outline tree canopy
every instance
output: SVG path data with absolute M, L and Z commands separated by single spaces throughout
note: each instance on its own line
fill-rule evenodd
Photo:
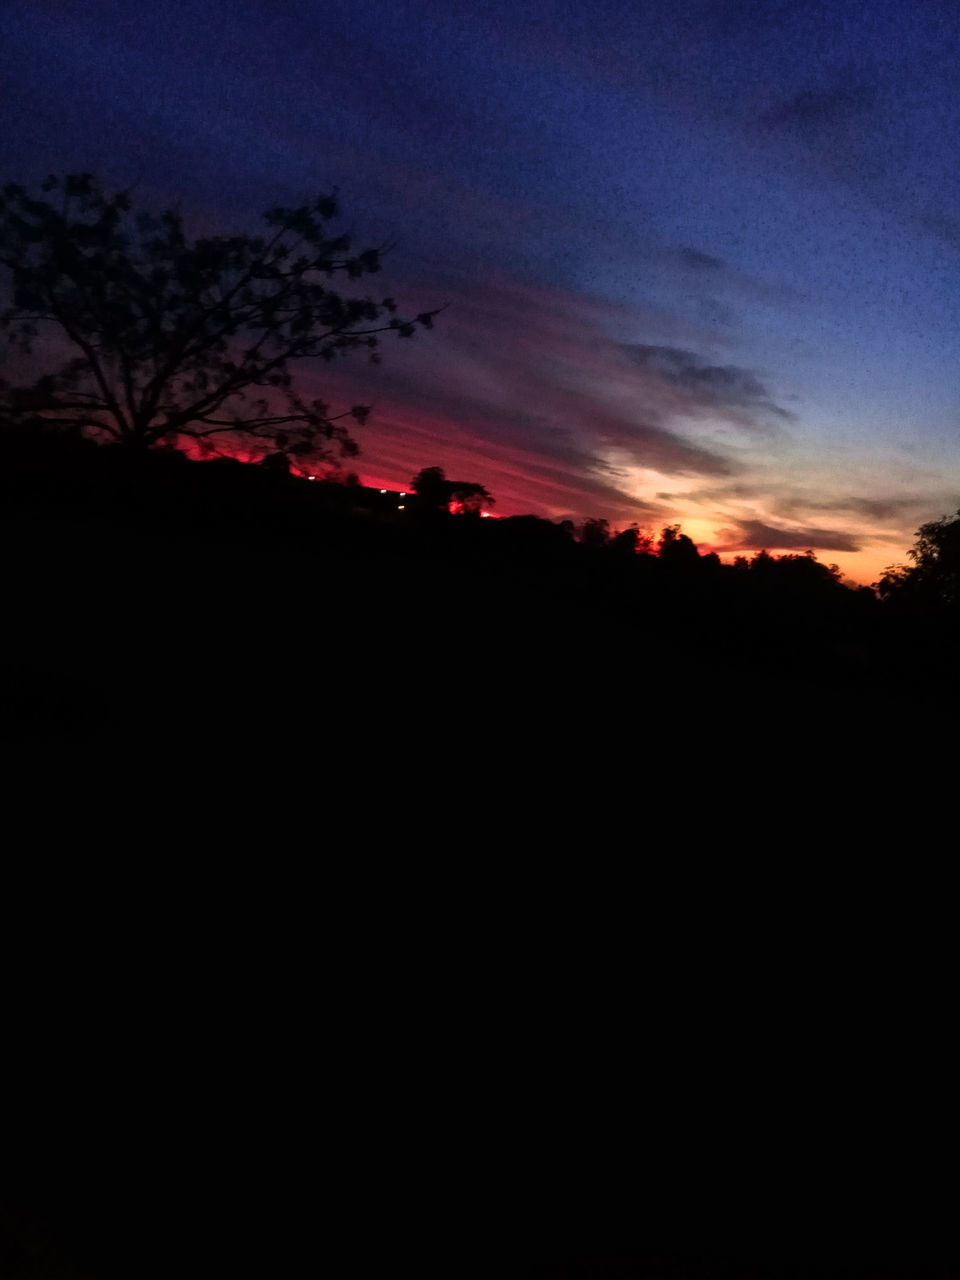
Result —
M 913 562 L 913 566 L 897 565 L 888 568 L 877 585 L 881 597 L 913 602 L 955 612 L 960 606 L 960 509 L 954 518 L 943 517 L 926 523 L 918 529 L 914 546 L 907 553 Z
M 187 238 L 179 212 L 133 214 L 130 192 L 104 193 L 91 174 L 47 178 L 38 197 L 14 183 L 0 189 L 0 263 L 10 273 L 11 303 L 0 317 L 0 326 L 14 352 L 36 355 L 51 367 L 27 386 L 0 385 L 0 415 L 9 422 L 54 423 L 134 448 L 235 435 L 265 439 L 272 449 L 319 459 L 357 452 L 344 419 L 364 423 L 370 409 L 360 404 L 334 416 L 324 401 L 303 399 L 294 386 L 293 366 L 304 361 L 330 361 L 360 348 L 375 362 L 382 333 L 408 338 L 420 327 L 431 327 L 436 310 L 402 320 L 391 297 L 343 296 L 330 281 L 357 281 L 380 270 L 382 247 L 353 252 L 349 237 L 329 230 L 339 210 L 334 196 L 323 196 L 297 208 L 274 207 L 265 214 L 266 234 Z
M 484 486 L 479 483 L 447 479 L 443 468 L 436 466 L 422 468 L 411 482 L 411 487 L 418 496 L 425 510 L 458 514 L 480 515 L 483 508 L 495 505 L 495 499 Z

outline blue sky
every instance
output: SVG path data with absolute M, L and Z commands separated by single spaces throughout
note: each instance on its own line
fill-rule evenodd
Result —
M 3 180 L 38 181 L 49 171 L 97 170 L 107 183 L 135 184 L 142 204 L 179 202 L 198 227 L 253 226 L 261 210 L 338 186 L 345 220 L 361 242 L 393 241 L 387 274 L 410 311 L 447 303 L 435 332 L 385 352 L 385 363 L 304 374 L 324 398 L 373 401 L 375 414 L 360 436 L 362 476 L 403 486 L 420 466 L 435 464 L 492 488 L 501 510 L 658 525 L 679 520 L 700 543 L 730 555 L 764 545 L 775 551 L 811 547 L 862 582 L 903 556 L 919 523 L 960 507 L 960 140 L 960 10 L 949 4 L 611 3 L 396 0 L 392 3 L 237 3 L 216 12 L 192 0 L 171 0 L 155 9 L 124 1 L 8 0 L 0 13 L 0 60 L 7 127 L 0 144 Z

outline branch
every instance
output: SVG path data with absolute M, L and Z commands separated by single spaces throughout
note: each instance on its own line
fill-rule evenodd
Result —
M 87 417 L 52 417 L 38 411 L 33 416 L 36 421 L 53 424 L 62 427 L 67 426 L 79 428 L 90 427 L 100 431 L 104 431 L 118 441 L 123 439 L 121 432 L 115 427 L 98 419 Z
M 259 420 L 255 419 L 237 423 L 231 423 L 201 431 L 193 429 L 181 428 L 180 434 L 188 435 L 194 438 L 204 438 L 214 435 L 232 432 L 256 435 L 263 428 L 267 426 L 273 427 L 289 423 L 300 422 L 304 420 L 302 415 L 284 418 Z
M 109 404 L 100 396 L 94 393 L 71 389 L 70 394 L 74 397 L 79 397 L 99 403 L 105 408 L 109 408 Z M 67 407 L 80 407 L 78 406 L 64 406 Z
M 192 422 L 211 423 L 210 430 L 189 429 L 189 427 L 180 428 L 181 433 L 196 438 L 204 438 L 211 435 L 235 432 L 254 434 L 265 428 L 274 428 L 292 423 L 307 422 L 312 415 L 306 411 L 302 413 L 261 417 L 234 421 L 218 419 L 207 416 L 191 419 Z M 324 415 L 325 423 L 332 424 L 344 418 L 352 416 L 352 410 L 348 410 L 332 416 Z M 168 429 L 164 427 L 160 431 L 165 435 Z
M 213 424 L 227 429 L 240 430 L 247 430 L 252 425 L 260 426 L 265 425 L 278 425 L 290 422 L 305 420 L 308 415 L 304 413 L 293 414 L 235 420 L 227 420 L 205 417 L 194 420 Z
M 118 403 L 110 390 L 93 347 L 77 333 L 55 306 L 54 314 L 66 333 L 82 350 L 95 377 L 107 406 L 116 419 L 121 435 L 126 432 L 127 426 Z
M 225 308 L 240 289 L 257 278 L 255 273 L 258 266 L 266 263 L 270 252 L 289 227 L 282 227 L 232 288 L 212 305 L 203 310 L 182 341 L 176 346 L 164 365 L 147 384 L 144 391 L 147 396 L 145 407 L 147 422 L 155 414 L 165 385 L 188 360 L 196 359 L 212 349 L 233 330 L 243 327 L 255 327 L 258 317 L 267 306 L 276 314 L 278 304 L 292 291 L 292 283 L 303 279 L 308 271 L 318 269 L 318 257 L 305 268 L 284 272 L 276 271 L 272 278 L 293 282 L 266 297 L 260 296 L 231 314 L 227 311 L 225 322 L 219 329 L 207 334 L 191 349 L 191 342 L 202 334 L 204 322 Z M 350 330 L 343 324 L 309 341 L 311 346 L 327 341 L 333 336 L 348 332 L 362 337 L 399 328 L 396 323 L 366 330 Z M 251 350 L 255 354 L 271 336 L 276 336 L 281 325 L 275 322 L 264 325 L 263 331 Z M 330 264 L 330 271 L 348 268 L 353 259 L 333 259 Z M 320 354 L 296 350 L 298 343 L 290 345 L 282 360 L 297 355 Z M 291 317 L 299 314 L 305 307 L 301 305 L 284 309 Z M 233 389 L 257 384 L 256 378 L 250 378 Z M 293 252 L 302 241 L 294 242 Z M 277 360 L 268 367 L 276 367 Z
M 136 429 L 138 415 L 134 390 L 133 376 L 129 360 L 118 336 L 115 340 L 116 349 L 119 354 L 127 407 L 130 418 L 131 426 Z
M 144 390 L 149 395 L 150 417 L 155 412 L 163 386 L 182 364 L 191 341 L 202 329 L 207 320 L 220 308 L 228 305 L 237 292 L 254 279 L 254 269 L 265 261 L 267 256 L 280 240 L 287 229 L 281 226 L 273 237 L 267 242 L 261 255 L 253 262 L 230 290 L 213 304 L 202 311 L 194 324 L 185 334 L 181 343 L 173 350 L 162 369 L 157 371 Z

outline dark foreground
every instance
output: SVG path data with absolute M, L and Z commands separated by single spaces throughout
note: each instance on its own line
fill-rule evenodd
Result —
M 306 485 L 180 468 L 176 475 L 17 484 L 7 496 L 3 692 L 8 821 L 4 889 L 6 1071 L 0 1264 L 1 1280 L 335 1276 L 499 1277 L 557 1280 L 947 1280 L 956 1251 L 942 1229 L 955 1199 L 935 1081 L 944 1056 L 929 1031 L 947 1024 L 938 990 L 955 930 L 937 921 L 954 897 L 918 860 L 944 843 L 935 799 L 953 797 L 955 692 L 949 637 L 892 619 L 872 597 L 834 589 L 754 591 L 708 567 L 594 554 L 538 521 L 384 520 L 325 506 Z M 913 828 L 897 828 L 895 799 L 912 794 Z
M 121 744 L 148 752 L 233 753 L 239 768 L 270 750 L 330 762 L 345 752 L 362 752 L 366 766 L 423 752 L 505 751 L 523 741 L 528 758 L 580 760 L 599 752 L 642 769 L 666 749 L 716 764 L 761 742 L 766 755 L 804 743 L 817 759 L 845 738 L 901 745 L 928 731 L 957 699 L 950 637 L 904 624 L 870 596 L 818 578 L 763 584 L 703 560 L 667 564 L 650 557 L 597 553 L 543 521 L 401 518 L 351 512 L 302 481 L 177 459 L 132 475 L 121 469 L 55 485 L 8 478 L 5 513 L 7 619 L 2 687 L 5 737 L 22 747 L 84 743 L 111 753 Z

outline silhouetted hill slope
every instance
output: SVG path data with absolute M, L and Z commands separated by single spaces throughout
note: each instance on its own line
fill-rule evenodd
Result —
M 3 495 L 10 609 L 4 687 L 7 735 L 85 739 L 122 734 L 156 742 L 188 732 L 211 742 L 241 733 L 311 734 L 327 743 L 404 742 L 425 729 L 438 740 L 617 733 L 625 726 L 716 725 L 759 719 L 817 730 L 817 720 L 908 722 L 956 695 L 951 649 L 886 611 L 867 592 L 852 592 L 800 562 L 747 574 L 706 558 L 660 559 L 577 544 L 562 528 L 531 518 L 489 520 L 376 510 L 362 491 L 315 484 L 240 463 L 190 463 L 180 455 L 159 453 L 136 459 L 74 441 L 7 457 Z

